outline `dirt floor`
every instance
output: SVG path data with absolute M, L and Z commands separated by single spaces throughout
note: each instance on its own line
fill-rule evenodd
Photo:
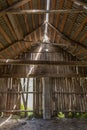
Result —
M 11 119 L 6 123 L 2 126 L 1 125 L 0 130 L 87 130 L 87 120 L 77 119 L 65 119 L 67 118 L 63 119 L 54 119 L 50 120 L 36 119 L 34 118 L 30 120 L 26 119 L 21 119 L 23 120 L 17 119 Z M 0 124 L 7 119 L 5 117 L 4 119 L 0 119 Z

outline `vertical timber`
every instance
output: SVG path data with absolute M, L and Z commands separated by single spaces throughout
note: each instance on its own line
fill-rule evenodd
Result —
M 43 81 L 43 119 L 51 119 L 51 79 L 47 77 L 42 79 Z

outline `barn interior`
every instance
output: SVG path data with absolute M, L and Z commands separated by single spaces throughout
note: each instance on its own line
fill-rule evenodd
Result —
M 79 130 L 87 130 L 86 120 L 79 121 L 79 120 L 75 119 L 74 123 L 78 122 L 77 123 L 78 128 L 72 125 L 73 121 L 65 118 L 74 115 L 80 116 L 79 115 L 83 114 L 87 116 L 87 0 L 0 0 L 0 128 L 3 130 L 22 130 L 22 128 L 16 127 L 14 129 L 12 122 L 12 117 L 19 118 L 28 118 L 32 117 L 33 120 L 36 120 L 36 124 L 35 129 L 30 121 L 30 127 L 24 129 L 27 130 L 27 129 L 34 130 L 44 130 L 49 129 L 43 127 L 50 126 L 49 130 L 62 130 L 65 126 L 65 130 L 69 129 L 76 130 L 79 128 Z M 52 119 L 59 116 L 62 117 L 66 120 L 58 120 L 60 125 L 64 124 L 64 127 L 58 127 L 54 128 L 52 124 Z M 26 125 L 25 119 L 22 119 L 22 126 Z M 38 123 L 42 123 L 42 127 L 37 127 Z M 9 121 L 12 126 L 9 128 Z M 71 121 L 71 125 L 69 126 L 69 121 Z M 4 126 L 7 122 L 8 125 Z M 82 122 L 82 127 L 80 125 Z M 58 125 L 58 122 L 55 123 Z

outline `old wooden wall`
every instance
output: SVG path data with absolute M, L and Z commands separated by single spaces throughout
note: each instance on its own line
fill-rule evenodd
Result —
M 43 109 L 43 86 L 42 79 L 43 81 L 43 76 L 48 77 L 49 74 L 50 81 L 52 85 L 50 86 L 51 88 L 51 111 L 52 115 L 61 111 L 64 112 L 70 112 L 68 111 L 77 112 L 87 112 L 87 75 L 86 77 L 87 71 L 87 67 L 69 66 L 62 66 L 64 65 L 59 66 L 55 66 L 49 65 L 51 66 L 44 66 L 40 65 L 36 66 L 31 65 L 27 66 L 1 66 L 0 69 L 0 74 L 2 77 L 4 73 L 6 78 L 0 79 L 0 110 L 2 111 L 6 110 L 10 110 L 14 109 L 15 102 L 17 105 L 17 107 L 15 109 L 19 111 L 20 113 L 20 99 L 22 96 L 25 111 L 27 111 L 27 102 L 30 102 L 29 98 L 28 100 L 28 95 L 29 93 L 33 94 L 33 113 L 36 115 L 42 115 Z M 72 56 L 69 54 L 63 51 L 62 49 L 47 45 L 43 45 L 45 46 L 42 46 L 42 51 L 38 53 L 37 53 L 39 49 L 39 47 L 31 53 L 32 52 L 23 53 L 25 54 L 18 57 L 21 59 L 32 59 L 34 60 L 37 55 L 38 54 L 38 55 L 37 59 L 40 60 L 56 61 L 77 61 L 76 57 Z M 29 83 L 30 73 L 32 73 L 34 75 L 33 80 L 33 91 L 31 92 L 29 92 Z M 27 78 L 27 85 L 23 87 L 21 86 L 20 79 L 23 78 L 24 78 L 24 85 L 25 83 L 25 78 Z M 50 52 L 46 52 L 46 49 L 50 50 L 48 51 Z M 17 76 L 14 78 L 15 74 Z M 26 99 L 25 97 L 24 95 L 26 95 Z M 24 114 L 27 115 L 27 113 Z M 10 78 L 9 76 L 10 73 Z M 7 74 L 7 78 L 6 76 Z M 35 76 L 36 74 L 36 78 Z
M 9 112 L 13 110 L 15 109 L 18 110 L 16 109 L 20 109 L 20 94 L 19 96 L 20 88 L 20 83 L 18 79 L 8 78 L 6 79 L 0 79 L 0 112 L 5 112 L 5 114 L 6 116 L 12 113 Z M 7 111 L 9 110 L 9 111 L 7 114 L 6 111 Z M 16 112 L 15 114 L 17 114 Z
M 86 88 L 87 84 L 87 79 L 83 78 L 50 78 L 50 82 L 52 83 L 51 88 L 51 111 L 53 116 L 55 113 L 62 112 L 80 112 L 84 113 L 82 112 L 87 112 L 87 86 Z M 38 78 L 37 79 L 33 79 L 37 82 L 39 82 L 34 86 L 37 90 L 37 92 L 38 93 L 34 94 L 34 112 L 35 110 L 36 114 L 40 114 L 42 112 L 40 111 L 44 109 L 42 107 L 43 102 L 42 97 L 43 99 L 43 87 L 41 87 L 42 81 L 44 79 Z

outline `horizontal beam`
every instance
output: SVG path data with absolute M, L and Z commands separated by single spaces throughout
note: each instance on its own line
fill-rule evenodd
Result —
M 87 66 L 87 61 L 54 61 L 40 60 L 27 60 L 13 59 L 0 59 L 0 65 L 53 65 L 66 66 Z
M 21 112 L 35 112 L 32 110 L 0 110 L 0 112 L 12 113 Z
M 32 78 L 36 77 L 34 78 L 38 77 L 36 78 L 41 77 L 45 77 L 58 78 L 71 78 L 69 77 L 73 78 L 72 77 L 76 78 L 81 77 L 82 79 L 82 77 L 86 78 L 87 76 L 87 74 L 30 74 L 28 77 L 28 78 Z M 0 78 L 16 78 L 14 77 L 19 78 L 27 78 L 27 75 L 28 74 L 17 73 L 19 74 L 15 73 L 17 74 L 0 74 Z
M 67 9 L 53 10 L 43 10 L 34 9 L 30 10 L 9 10 L 2 12 L 0 12 L 0 15 L 7 14 L 40 14 L 53 13 L 73 13 L 71 14 L 76 13 L 82 13 L 87 12 L 87 10 L 86 9 L 82 10 L 84 9 L 80 10 L 76 9 Z
M 19 92 L 15 91 L 0 91 L 0 94 L 5 94 L 3 93 L 8 94 L 35 94 L 33 93 L 41 94 L 43 92 L 33 91 L 34 92 L 22 91 Z
M 56 94 L 67 94 L 72 95 L 70 94 L 81 95 L 86 95 L 87 93 L 87 92 L 61 92 L 57 91 L 53 93 Z
M 34 112 L 37 111 L 37 108 L 35 111 L 33 110 L 0 110 L 0 112 L 12 113 L 21 112 Z M 76 112 L 81 113 L 86 113 L 87 111 L 87 110 L 81 110 L 83 111 L 78 110 L 80 111 L 76 110 L 58 110 L 59 113 L 61 111 L 65 113 L 72 112 L 76 113 L 74 112 L 78 113 Z M 40 110 L 38 111 L 42 111 L 44 110 Z
M 40 45 L 41 44 L 49 44 L 57 46 L 70 46 L 70 44 L 62 43 L 49 42 L 46 43 L 42 41 L 32 41 L 24 40 L 22 41 L 21 39 L 21 42 L 24 42 L 36 44 Z
M 34 93 L 38 94 L 42 94 L 42 92 L 26 92 L 28 91 L 21 92 L 9 91 L 0 91 L 0 94 L 34 94 Z M 80 95 L 78 94 L 86 95 L 87 93 L 87 92 L 69 92 L 65 91 L 65 92 L 60 91 L 56 91 L 52 93 L 55 94 L 73 94 Z

